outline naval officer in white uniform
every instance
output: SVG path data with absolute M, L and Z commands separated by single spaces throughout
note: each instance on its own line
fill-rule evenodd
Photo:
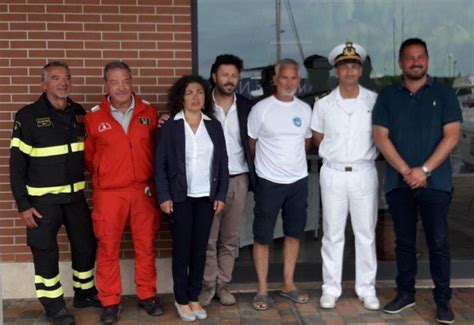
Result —
M 375 245 L 375 231 L 378 203 L 378 184 L 377 173 L 374 161 L 378 157 L 372 134 L 371 121 L 372 110 L 377 94 L 359 85 L 359 80 L 362 74 L 362 63 L 366 57 L 366 51 L 358 44 L 348 42 L 333 48 L 328 57 L 329 63 L 334 66 L 336 76 L 339 82 L 338 87 L 324 97 L 316 101 L 313 111 L 311 126 L 313 133 L 313 141 L 319 148 L 319 154 L 323 160 L 320 177 L 323 214 L 323 234 L 322 245 L 323 277 L 322 294 L 320 301 L 320 308 L 334 308 L 337 300 L 342 291 L 341 282 L 345 230 L 348 213 L 350 216 L 355 238 L 356 264 L 355 290 L 366 309 L 375 310 L 380 309 L 380 303 L 376 296 L 375 283 L 377 264 Z

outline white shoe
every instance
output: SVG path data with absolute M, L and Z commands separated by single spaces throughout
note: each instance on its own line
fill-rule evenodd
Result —
M 203 320 L 207 318 L 207 312 L 201 307 L 203 306 L 198 306 L 201 308 L 196 310 L 192 308 L 192 304 L 190 301 L 189 306 L 191 309 L 196 318 L 200 320 Z
M 186 313 L 187 312 L 181 312 L 179 308 L 181 306 L 176 302 L 174 303 L 177 310 L 178 314 L 183 321 L 187 322 L 191 322 L 196 320 L 196 316 L 194 312 L 190 312 Z
M 364 309 L 365 308 L 369 310 L 379 310 L 380 308 L 380 303 L 377 297 L 375 295 L 373 296 L 359 297 L 359 300 L 363 302 Z
M 320 299 L 320 306 L 321 308 L 328 309 L 335 308 L 337 298 L 331 295 L 327 294 L 323 294 Z
M 193 310 L 193 312 L 197 319 L 202 320 L 206 319 L 207 317 L 207 312 L 203 309 L 202 308 L 199 310 Z

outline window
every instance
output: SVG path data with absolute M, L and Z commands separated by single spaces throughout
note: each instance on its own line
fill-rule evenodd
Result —
M 452 156 L 455 189 L 453 203 L 450 212 L 450 235 L 453 259 L 474 259 L 474 248 L 472 230 L 474 190 L 474 39 L 474 0 L 257 0 L 200 0 L 196 2 L 197 28 L 197 72 L 207 78 L 213 61 L 217 55 L 225 53 L 236 54 L 244 60 L 244 70 L 238 92 L 250 98 L 257 98 L 267 91 L 267 80 L 272 71 L 271 66 L 280 58 L 290 57 L 300 62 L 303 80 L 297 95 L 312 105 L 315 96 L 336 86 L 337 82 L 326 58 L 332 48 L 347 41 L 358 43 L 366 49 L 370 58 L 364 65 L 364 73 L 361 84 L 375 91 L 400 79 L 400 71 L 398 67 L 398 49 L 404 38 L 419 37 L 427 42 L 430 58 L 429 74 L 453 86 L 462 106 L 464 119 L 461 141 Z M 307 252 L 317 252 L 315 241 L 309 240 Z M 421 249 L 423 261 L 428 259 L 426 249 Z M 245 251 L 242 251 L 241 263 L 245 263 Z M 310 253 L 309 260 L 314 260 L 314 256 Z M 247 216 L 251 215 L 253 211 L 247 211 Z M 250 256 L 246 261 L 252 264 Z M 420 238 L 421 246 L 425 242 Z

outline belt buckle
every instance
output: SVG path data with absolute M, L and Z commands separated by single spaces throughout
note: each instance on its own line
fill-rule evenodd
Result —
M 345 172 L 352 172 L 352 166 L 345 166 L 344 169 Z

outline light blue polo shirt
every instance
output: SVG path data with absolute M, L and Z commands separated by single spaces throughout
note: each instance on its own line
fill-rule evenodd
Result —
M 123 129 L 126 134 L 128 133 L 128 129 L 133 113 L 135 105 L 135 100 L 133 96 L 132 95 L 132 100 L 130 106 L 125 113 L 120 112 L 117 108 L 113 107 L 111 103 L 110 102 L 110 96 L 109 99 L 110 107 L 112 115 L 117 122 L 121 125 Z

